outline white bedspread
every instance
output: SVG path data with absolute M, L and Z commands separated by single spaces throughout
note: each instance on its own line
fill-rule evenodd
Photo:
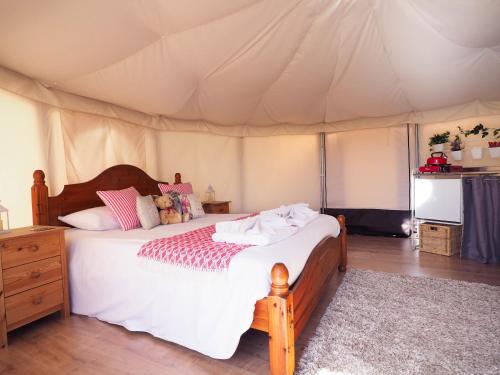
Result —
M 74 313 L 91 316 L 107 322 L 121 325 L 132 331 L 144 331 L 158 337 L 192 349 L 214 358 L 225 359 L 231 357 L 236 350 L 241 334 L 248 330 L 252 322 L 255 302 L 269 294 L 270 288 L 270 270 L 276 262 L 283 262 L 289 270 L 291 284 L 296 280 L 303 268 L 312 249 L 327 235 L 338 236 L 340 228 L 336 219 L 330 216 L 321 215 L 293 236 L 273 245 L 248 247 L 233 258 L 227 272 L 201 272 L 163 264 L 157 271 L 145 266 L 136 255 L 141 245 L 152 239 L 171 236 L 226 220 L 232 220 L 243 215 L 219 215 L 213 214 L 181 224 L 159 226 L 151 230 L 138 229 L 125 232 L 118 230 L 95 232 L 73 229 L 66 231 L 66 238 L 69 257 L 71 308 Z

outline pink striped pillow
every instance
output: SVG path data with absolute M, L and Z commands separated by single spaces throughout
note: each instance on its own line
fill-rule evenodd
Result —
M 97 191 L 97 194 L 107 207 L 109 207 L 116 216 L 121 226 L 122 230 L 126 231 L 132 229 L 137 228 L 141 226 L 139 218 L 137 214 L 136 201 L 136 197 L 140 195 L 138 191 L 133 187 L 129 187 L 129 188 L 121 190 Z
M 193 189 L 191 183 L 169 184 L 167 184 L 159 183 L 158 186 L 162 194 L 166 194 L 172 192 L 176 192 L 180 194 L 193 194 Z

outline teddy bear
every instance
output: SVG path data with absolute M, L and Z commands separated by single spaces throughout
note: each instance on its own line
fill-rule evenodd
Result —
M 176 211 L 172 206 L 168 208 L 160 211 L 160 220 L 161 224 L 175 224 L 180 223 L 182 222 L 182 218 L 181 214 Z
M 183 216 L 183 222 L 187 222 L 193 218 L 193 215 L 189 198 L 187 194 L 182 194 L 180 197 L 181 201 Z
M 189 201 L 187 195 L 182 195 L 176 192 L 171 192 L 161 196 L 155 196 L 154 201 L 155 205 L 160 209 L 160 220 L 161 224 L 174 224 L 189 221 L 192 217 Z
M 181 213 L 174 208 L 174 202 L 169 194 L 159 196 L 155 196 L 154 201 L 155 205 L 160 209 L 160 221 L 162 225 L 169 224 L 174 224 L 182 222 L 182 217 Z
M 186 194 L 180 194 L 176 192 L 170 192 L 169 194 L 172 201 L 172 206 L 175 210 L 176 211 L 181 214 L 182 222 L 186 222 L 190 220 L 191 219 L 189 201 Z

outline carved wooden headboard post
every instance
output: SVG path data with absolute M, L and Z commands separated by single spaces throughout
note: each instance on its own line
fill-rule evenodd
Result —
M 34 183 L 31 189 L 32 208 L 33 220 L 33 225 L 46 225 L 48 222 L 48 188 L 45 183 L 45 173 L 41 170 L 35 170 L 33 174 Z
M 175 173 L 175 180 L 174 184 L 180 184 L 182 183 L 181 178 L 181 174 L 179 173 Z

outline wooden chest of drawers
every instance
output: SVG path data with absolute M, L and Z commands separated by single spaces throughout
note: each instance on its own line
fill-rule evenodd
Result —
M 0 345 L 4 347 L 7 343 L 7 332 L 54 312 L 60 311 L 63 318 L 69 316 L 70 311 L 67 278 L 67 267 L 64 236 L 64 227 L 52 227 L 45 226 L 14 229 L 9 233 L 0 235 L 0 249 L 1 253 L 0 262 Z
M 211 201 L 207 202 L 202 202 L 203 210 L 204 208 L 205 213 L 224 214 L 228 214 L 229 212 L 229 203 L 232 201 Z

